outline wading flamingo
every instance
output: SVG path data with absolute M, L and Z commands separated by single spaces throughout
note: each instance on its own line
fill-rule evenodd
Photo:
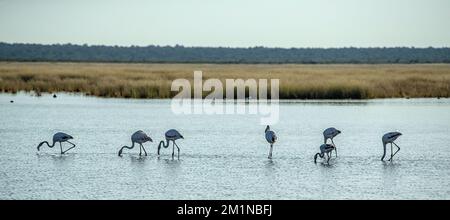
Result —
M 76 145 L 70 142 L 69 140 L 74 138 L 73 137 L 67 134 L 62 132 L 59 132 L 53 135 L 53 142 L 51 146 L 47 141 L 45 141 L 41 142 L 37 147 L 37 150 L 40 151 L 40 149 L 43 144 L 48 144 L 46 145 L 50 148 L 52 148 L 55 146 L 56 142 L 59 142 L 60 146 L 61 154 L 63 154 L 75 147 Z M 71 147 L 63 152 L 62 146 L 62 142 L 67 142 L 73 145 Z
M 174 158 L 174 149 L 176 145 L 178 152 L 178 158 L 179 160 L 180 149 L 176 143 L 175 141 L 179 139 L 184 139 L 184 138 L 178 131 L 174 129 L 169 129 L 165 134 L 166 143 L 163 142 L 165 141 L 160 141 L 159 146 L 158 144 L 158 149 L 157 153 L 159 157 L 160 153 L 161 146 L 165 147 L 163 148 L 168 148 L 169 146 L 169 141 L 172 141 L 173 143 L 173 147 L 172 158 Z
M 322 144 L 320 147 L 320 153 L 315 154 L 314 159 L 314 163 L 318 163 L 316 161 L 318 156 L 320 156 L 320 158 L 324 158 L 325 153 L 327 156 L 327 164 L 329 164 L 329 161 L 331 157 L 331 153 L 335 148 L 335 146 L 331 144 Z
M 268 157 L 268 159 L 272 159 L 273 144 L 276 142 L 277 138 L 277 137 L 274 131 L 271 131 L 269 126 L 268 124 L 265 130 L 265 137 L 267 141 L 270 145 L 270 149 Z
M 124 148 L 131 149 L 133 149 L 135 144 L 136 143 L 140 145 L 140 156 L 142 155 L 142 151 L 143 149 L 146 157 L 147 155 L 146 151 L 142 144 L 149 141 L 152 142 L 153 142 L 151 138 L 145 133 L 143 131 L 139 130 L 132 134 L 131 139 L 132 143 L 131 147 L 125 146 L 124 146 L 119 150 L 118 155 L 119 156 L 121 156 Z
M 383 161 L 386 155 L 386 145 L 389 144 L 391 145 L 391 157 L 390 158 L 388 161 L 390 161 L 392 160 L 394 155 L 400 150 L 400 147 L 396 144 L 394 142 L 398 137 L 402 135 L 400 132 L 390 132 L 383 135 L 382 139 L 384 150 L 383 156 L 382 156 L 381 160 Z M 393 151 L 393 147 L 392 145 L 394 145 L 398 148 L 396 152 L 394 154 Z
M 324 144 L 326 144 L 328 139 L 330 139 L 332 143 L 335 147 L 335 149 L 334 147 L 335 152 L 337 158 L 337 150 L 336 146 L 333 141 L 333 138 L 340 134 L 341 132 L 342 131 L 335 129 L 337 128 L 332 127 L 331 128 L 327 128 L 323 133 L 324 139 Z

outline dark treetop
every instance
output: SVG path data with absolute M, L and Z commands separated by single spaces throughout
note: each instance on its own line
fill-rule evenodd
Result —
M 0 61 L 58 61 L 81 62 L 124 62 L 147 63 L 258 63 L 289 63 L 312 64 L 339 64 L 343 63 L 360 64 L 407 63 L 450 63 L 450 48 L 411 48 L 407 47 L 385 48 L 331 48 L 327 49 L 321 48 L 275 48 L 257 47 L 243 48 L 209 47 L 159 46 L 149 46 L 143 47 L 133 46 L 129 47 L 115 46 L 96 46 L 65 44 L 44 45 L 38 44 L 18 44 L 0 43 Z

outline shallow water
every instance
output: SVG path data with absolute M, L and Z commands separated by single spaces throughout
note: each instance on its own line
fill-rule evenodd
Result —
M 108 99 L 61 94 L 55 99 L 48 95 L 37 97 L 25 94 L 0 94 L 0 199 L 450 199 L 450 99 L 402 99 L 359 101 L 293 101 L 280 104 L 280 122 L 272 127 L 279 137 L 279 141 L 274 145 L 274 160 L 267 160 L 269 147 L 264 138 L 264 126 L 259 124 L 260 115 L 174 115 L 170 108 L 170 100 L 142 100 Z M 332 158 L 329 166 L 321 161 L 314 165 L 313 158 L 323 140 L 322 131 L 331 125 L 343 131 L 335 139 L 338 149 L 338 158 Z M 50 139 L 57 130 L 71 134 L 77 147 L 60 157 L 58 146 L 52 149 L 45 147 L 38 153 L 36 147 L 39 142 Z M 163 149 L 160 159 L 155 156 L 158 141 L 163 139 L 165 130 L 177 128 L 186 139 L 177 142 L 181 149 L 180 159 L 171 160 L 171 148 Z M 121 146 L 130 144 L 130 134 L 141 129 L 151 136 L 155 142 L 145 144 L 149 157 L 139 157 L 139 147 L 125 152 L 124 157 L 117 157 L 117 151 Z M 385 132 L 397 130 L 403 133 L 397 142 L 401 149 L 392 162 L 380 162 L 382 152 L 381 137 Z

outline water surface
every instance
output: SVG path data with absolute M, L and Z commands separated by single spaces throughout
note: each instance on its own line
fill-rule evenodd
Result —
M 259 124 L 260 115 L 176 115 L 172 113 L 169 100 L 142 100 L 108 99 L 61 94 L 55 99 L 48 95 L 36 97 L 25 94 L 0 94 L 0 199 L 450 199 L 450 99 L 401 99 L 358 101 L 293 101 L 280 103 L 280 122 L 272 127 L 279 137 L 279 141 L 275 144 L 273 161 L 267 158 L 269 147 L 264 138 L 264 126 Z M 335 140 L 338 148 L 338 158 L 333 158 L 329 166 L 321 162 L 313 164 L 313 157 L 323 142 L 322 131 L 331 125 L 343 131 Z M 64 131 L 74 136 L 77 147 L 63 156 L 58 154 L 59 148 L 44 148 L 38 153 L 35 148 L 40 141 L 49 140 L 56 131 Z M 181 149 L 180 160 L 171 160 L 171 148 L 163 149 L 161 158 L 156 157 L 157 142 L 164 138 L 164 132 L 171 128 L 177 128 L 186 139 L 177 142 Z M 396 141 L 402 149 L 392 163 L 379 161 L 382 154 L 381 136 L 388 131 L 400 131 L 404 134 Z M 154 142 L 145 144 L 149 157 L 139 157 L 139 147 L 125 152 L 124 157 L 117 157 L 117 151 L 121 146 L 130 144 L 130 135 L 137 130 L 143 130 L 153 138 Z

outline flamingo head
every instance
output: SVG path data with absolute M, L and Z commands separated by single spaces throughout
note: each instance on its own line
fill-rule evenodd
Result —
M 268 125 L 267 124 L 265 131 L 266 132 L 270 130 L 270 126 Z

